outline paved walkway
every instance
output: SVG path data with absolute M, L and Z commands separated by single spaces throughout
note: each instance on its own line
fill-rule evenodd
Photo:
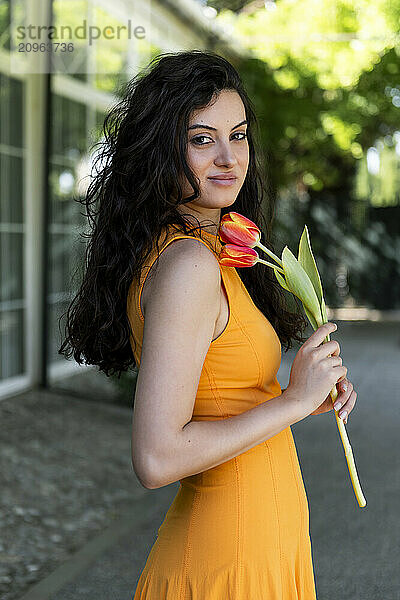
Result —
M 12 492 L 6 493 L 6 502 L 19 506 L 19 512 L 9 524 L 8 533 L 11 549 L 0 549 L 0 567 L 9 566 L 8 577 L 14 576 L 14 586 L 0 578 L 1 597 L 7 600 L 131 600 L 139 575 L 166 511 L 178 488 L 178 483 L 155 490 L 146 490 L 139 485 L 130 466 L 130 444 L 131 410 L 76 400 L 41 392 L 0 403 L 0 414 L 8 442 L 0 441 L 1 463 L 11 463 L 21 482 L 26 474 L 33 489 L 32 496 L 12 498 Z M 306 418 L 292 427 L 308 496 L 310 509 L 310 526 L 318 600 L 400 600 L 399 546 L 400 526 L 398 511 L 400 488 L 400 323 L 338 322 L 339 328 L 333 337 L 341 344 L 343 362 L 348 368 L 348 375 L 358 392 L 357 406 L 349 418 L 347 428 L 367 506 L 361 510 L 355 498 L 335 420 L 331 413 Z M 24 539 L 23 529 L 42 543 L 40 555 L 26 556 L 31 565 L 31 584 L 22 577 L 30 565 L 18 566 L 18 539 Z M 283 388 L 287 385 L 294 352 L 283 353 L 278 378 Z M 9 489 L 19 490 L 15 482 Z M 56 553 L 57 543 L 63 550 Z M 30 514 L 32 508 L 40 512 Z

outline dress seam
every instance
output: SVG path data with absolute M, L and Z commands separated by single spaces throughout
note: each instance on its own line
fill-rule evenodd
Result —
M 241 597 L 240 592 L 242 588 L 241 584 L 242 570 L 242 546 L 241 541 L 243 537 L 242 526 L 242 500 L 240 482 L 240 471 L 237 457 L 235 457 L 234 460 L 236 476 L 237 498 L 237 541 L 236 554 L 237 572 L 237 576 L 236 595 L 238 599 Z
M 203 364 L 204 372 L 206 373 L 209 383 L 211 392 L 216 405 L 222 417 L 226 417 L 228 416 L 223 409 L 223 402 L 221 397 L 218 392 L 218 388 L 215 382 L 214 375 L 211 369 L 208 369 L 205 362 Z
M 283 590 L 283 577 L 282 572 L 283 558 L 281 538 L 281 528 L 280 524 L 278 503 L 277 496 L 276 484 L 274 467 L 273 467 L 270 448 L 267 442 L 268 441 L 264 441 L 264 445 L 267 451 L 268 458 L 270 466 L 270 470 L 272 478 L 274 496 L 276 512 L 277 519 L 278 525 L 278 540 L 279 558 L 280 566 L 281 588 L 281 594 Z
M 192 511 L 189 523 L 188 528 L 184 552 L 183 559 L 183 569 L 180 588 L 179 596 L 179 600 L 185 600 L 186 594 L 186 590 L 187 589 L 183 589 L 183 585 L 186 588 L 186 583 L 188 568 L 189 558 L 189 554 L 192 548 L 191 543 L 191 532 L 194 519 L 197 514 L 197 510 L 200 496 L 200 491 L 196 490 L 193 497 L 192 507 Z M 203 478 L 203 473 L 201 473 L 201 481 L 200 486 Z
M 298 498 L 301 518 L 300 528 L 299 541 L 299 546 L 303 537 L 303 523 L 305 516 L 301 500 L 298 477 L 296 476 L 296 472 L 294 467 L 293 454 L 294 449 L 290 439 L 288 428 L 286 430 L 286 435 L 289 446 L 291 446 L 292 451 L 289 453 L 291 462 L 292 470 L 295 479 Z
M 255 348 L 252 340 L 243 327 L 240 321 L 235 317 L 235 320 L 243 334 L 247 339 L 249 344 L 251 347 L 257 363 L 258 367 L 258 374 L 257 387 L 260 387 L 263 377 L 261 366 L 258 354 Z

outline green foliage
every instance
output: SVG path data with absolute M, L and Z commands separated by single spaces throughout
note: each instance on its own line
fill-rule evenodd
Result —
M 251 57 L 243 59 L 238 67 L 259 117 L 261 146 L 264 151 L 270 198 L 278 201 L 275 232 L 280 244 L 278 251 L 286 244 L 293 249 L 306 222 L 309 228 L 315 254 L 324 285 L 326 303 L 331 306 L 340 306 L 349 301 L 382 309 L 399 307 L 400 241 L 400 120 L 400 47 L 398 43 L 400 1 L 332 0 L 317 3 L 313 0 L 278 0 L 274 7 L 270 1 L 266 8 L 255 1 L 234 12 L 221 5 L 216 21 L 229 29 L 251 53 Z M 378 206 L 393 211 L 387 219 L 382 212 L 377 217 Z M 367 163 L 367 155 L 380 166 L 374 171 Z M 371 272 L 375 285 L 371 286 Z
M 316 192 L 337 186 L 351 188 L 357 161 L 365 155 L 366 150 L 385 134 L 387 139 L 395 134 L 399 124 L 400 88 L 398 81 L 400 49 L 395 47 L 398 31 L 400 3 L 383 0 L 373 3 L 363 0 L 329 0 L 316 4 L 314 0 L 279 0 L 274 11 L 259 7 L 249 12 L 243 10 L 238 14 L 226 9 L 221 11 L 216 20 L 220 25 L 230 27 L 234 36 L 253 53 L 253 58 L 244 60 L 241 67 L 241 73 L 254 100 L 262 122 L 262 145 L 271 155 L 271 178 L 274 191 L 294 180 Z M 396 180 L 385 177 L 383 184 L 386 196 L 395 194 Z M 248 4 L 248 9 L 257 4 Z
M 253 1 L 251 0 L 208 0 L 207 4 L 218 10 L 224 9 L 228 9 L 234 12 L 239 12 L 247 5 Z

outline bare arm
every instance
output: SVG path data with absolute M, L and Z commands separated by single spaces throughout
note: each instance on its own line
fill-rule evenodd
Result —
M 151 290 L 145 308 L 145 322 L 141 360 L 136 387 L 132 434 L 132 464 L 139 479 L 146 488 L 157 488 L 221 464 L 273 436 L 305 416 L 298 414 L 298 405 L 287 390 L 280 395 L 236 416 L 217 421 L 191 421 L 198 384 L 205 357 L 212 339 L 220 304 L 220 271 L 215 257 L 204 245 L 194 240 L 182 239 L 169 244 L 160 257 L 159 267 L 151 282 Z
M 159 461 L 156 476 L 151 487 L 162 487 L 184 477 L 198 473 L 218 465 L 239 455 L 282 431 L 289 426 L 302 419 L 305 415 L 298 415 L 299 407 L 292 397 L 286 392 L 238 415 L 217 421 L 193 421 L 184 426 L 175 436 Z

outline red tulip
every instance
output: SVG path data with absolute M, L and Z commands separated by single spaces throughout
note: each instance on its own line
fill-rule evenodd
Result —
M 261 234 L 260 230 L 254 222 L 239 213 L 232 211 L 222 216 L 219 227 L 219 235 L 222 241 L 226 243 L 240 245 L 252 248 L 261 239 Z
M 254 266 L 258 261 L 275 269 L 283 274 L 283 270 L 278 266 L 271 263 L 260 258 L 257 251 L 249 247 L 235 244 L 225 244 L 221 249 L 219 256 L 219 261 L 222 265 L 242 268 L 243 267 L 249 267 Z
M 230 244 L 225 244 L 222 248 L 219 254 L 219 260 L 220 264 L 228 266 L 241 267 L 253 266 L 257 261 L 259 257 L 257 252 L 251 248 L 245 247 L 240 245 Z
M 281 267 L 280 269 L 274 265 L 268 262 L 262 261 L 262 259 L 257 259 L 261 262 L 278 269 L 283 274 L 283 265 L 282 260 L 278 257 L 268 248 L 261 243 L 261 231 L 255 223 L 246 217 L 237 212 L 231 211 L 221 217 L 218 233 L 221 241 L 227 244 L 245 247 L 246 249 L 258 247 L 272 258 Z M 253 266 L 251 265 L 242 265 L 245 266 Z

